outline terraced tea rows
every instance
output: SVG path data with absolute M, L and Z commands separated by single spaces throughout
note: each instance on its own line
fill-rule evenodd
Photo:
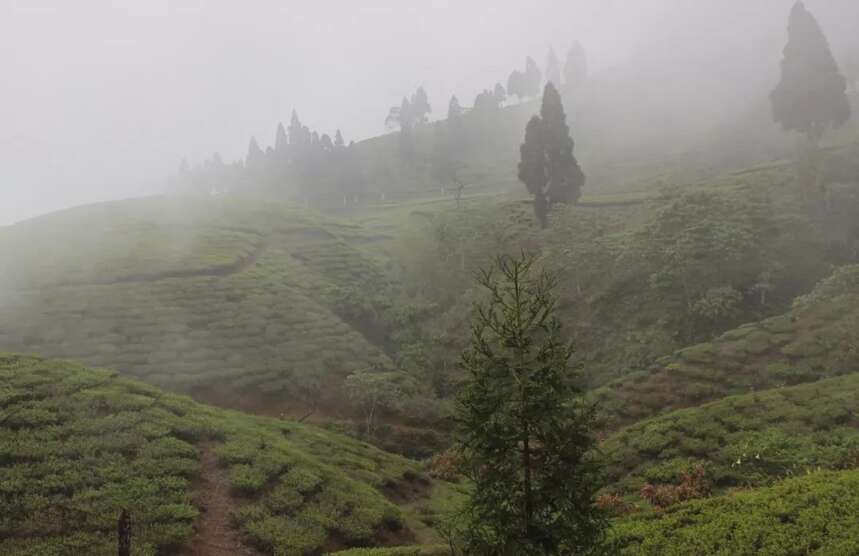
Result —
M 661 360 L 655 368 L 629 375 L 593 392 L 593 399 L 598 403 L 606 428 L 614 428 L 672 410 L 701 404 L 730 395 L 753 392 L 780 386 L 803 383 L 859 370 L 859 351 L 855 331 L 859 325 L 859 266 L 849 266 L 841 269 L 831 278 L 822 282 L 814 292 L 798 303 L 788 314 L 745 325 L 724 334 L 712 342 L 689 347 Z
M 671 484 L 677 481 L 681 473 L 703 464 L 709 482 L 715 489 L 760 486 L 790 475 L 800 475 L 819 468 L 841 469 L 859 465 L 859 375 L 854 374 L 797 386 L 772 389 L 761 393 L 730 397 L 707 405 L 676 411 L 626 427 L 603 442 L 601 448 L 607 459 L 607 475 L 614 492 L 635 493 L 645 484 Z
M 103 239 L 101 243 L 112 246 L 105 252 L 85 251 L 80 260 L 48 250 L 37 265 L 33 255 L 21 256 L 22 248 L 2 252 L 3 259 L 16 262 L 6 280 L 21 287 L 5 291 L 0 300 L 0 348 L 81 360 L 85 363 L 117 369 L 161 386 L 185 392 L 198 392 L 209 387 L 314 403 L 339 396 L 338 382 L 352 371 L 380 361 L 387 362 L 386 356 L 335 313 L 327 291 L 363 280 L 384 284 L 384 275 L 369 256 L 331 232 L 325 220 L 313 221 L 288 210 L 237 203 L 240 210 L 227 201 L 195 200 L 187 205 L 189 213 L 181 232 L 194 238 L 186 251 L 174 245 L 176 208 L 169 200 L 132 201 L 105 209 L 105 221 L 94 220 L 93 228 L 101 233 L 121 225 L 116 216 L 131 213 L 140 236 Z M 58 229 L 68 216 L 61 212 L 56 223 L 48 217 L 14 227 L 4 236 L 5 246 L 26 231 L 37 230 L 46 244 L 51 236 L 70 248 L 86 239 L 86 233 Z M 163 245 L 154 252 L 154 264 L 137 256 L 136 245 Z M 70 267 L 72 275 L 45 275 L 46 269 Z M 100 274 L 97 269 L 116 264 L 115 274 Z M 93 283 L 50 287 L 46 285 L 88 281 Z M 234 226 L 244 226 L 247 232 L 233 231 Z M 225 238 L 243 238 L 230 244 Z M 30 283 L 32 275 L 44 277 Z M 157 214 L 162 208 L 169 217 Z
M 115 551 L 114 527 L 119 510 L 126 507 L 133 515 L 135 554 L 152 555 L 186 544 L 204 508 L 198 505 L 193 485 L 201 471 L 200 456 L 203 443 L 213 448 L 229 482 L 237 531 L 246 542 L 269 553 L 289 555 L 384 543 L 384 539 L 410 540 L 414 530 L 425 530 L 412 509 L 404 510 L 386 498 L 383 492 L 412 491 L 414 482 L 422 485 L 425 511 L 436 507 L 429 497 L 450 498 L 449 487 L 425 478 L 416 464 L 346 437 L 294 422 L 257 418 L 200 405 L 185 397 L 169 394 L 111 371 L 87 369 L 71 363 L 9 354 L 0 357 L 0 554 L 106 554 Z M 428 521 L 435 518 L 430 512 L 420 517 Z
M 809 555 L 849 555 L 859 553 L 859 530 L 856 526 L 856 517 L 859 513 L 859 470 L 838 472 L 820 472 L 785 481 L 772 487 L 684 503 L 658 512 L 642 512 L 622 519 L 614 525 L 607 540 L 609 553 L 627 556 L 675 556 L 699 554 L 804 556 Z

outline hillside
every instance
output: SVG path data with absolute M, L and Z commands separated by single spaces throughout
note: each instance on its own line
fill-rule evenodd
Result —
M 859 512 L 859 470 L 838 472 L 818 472 L 785 481 L 772 487 L 688 502 L 662 511 L 636 514 L 618 521 L 610 531 L 608 541 L 610 553 L 626 555 L 678 556 L 692 554 L 769 555 L 789 556 L 814 555 L 847 555 L 859 552 L 859 532 L 855 526 L 856 516 Z
M 812 381 L 856 371 L 859 365 L 855 331 L 859 325 L 859 266 L 841 267 L 830 277 L 824 280 L 808 295 L 797 299 L 791 311 L 783 315 L 747 324 L 724 333 L 713 341 L 688 347 L 662 359 L 650 370 L 631 374 L 592 392 L 591 397 L 599 406 L 606 427 L 611 428 L 683 407 L 693 406 L 727 396 Z
M 447 483 L 432 482 L 416 464 L 340 435 L 293 421 L 259 418 L 209 407 L 104 370 L 89 369 L 73 363 L 5 353 L 0 360 L 0 554 L 105 554 L 114 551 L 116 519 L 121 508 L 128 509 L 133 518 L 135 554 L 254 554 L 253 548 L 276 554 L 311 554 L 354 546 L 407 544 L 434 540 L 428 524 L 458 493 Z
M 343 320 L 349 316 L 336 307 L 337 291 L 368 282 L 384 289 L 385 273 L 376 256 L 361 248 L 366 239 L 349 226 L 309 213 L 272 204 L 210 198 L 153 198 L 86 206 L 27 221 L 0 231 L 0 259 L 11 262 L 0 271 L 0 348 L 77 359 L 87 364 L 110 367 L 173 390 L 205 396 L 228 392 L 247 396 L 258 403 L 264 398 L 301 400 L 306 405 L 339 397 L 338 382 L 352 371 L 388 360 L 380 346 L 363 336 L 364 331 Z
M 795 295 L 805 293 L 835 265 L 847 262 L 856 197 L 851 181 L 856 145 L 830 147 L 827 173 L 840 213 L 828 216 L 828 227 L 802 204 L 789 163 L 773 163 L 687 185 L 614 195 L 584 195 L 580 206 L 555 208 L 547 231 L 535 226 L 531 205 L 521 194 L 469 194 L 459 204 L 446 197 L 382 203 L 356 208 L 336 218 L 279 203 L 207 196 L 149 198 L 90 205 L 29 220 L 0 231 L 0 258 L 11 263 L 0 270 L 0 349 L 64 357 L 114 369 L 201 399 L 269 414 L 319 408 L 335 419 L 348 416 L 344 380 L 353 372 L 368 368 L 405 371 L 410 407 L 390 408 L 420 427 L 440 419 L 437 401 L 450 395 L 463 338 L 461 331 L 474 297 L 472 274 L 498 252 L 537 251 L 543 265 L 560 276 L 561 314 L 593 387 L 661 365 L 658 360 L 684 347 L 712 340 L 742 323 L 785 313 Z M 645 397 L 627 405 L 621 393 L 618 411 L 607 396 L 603 401 L 620 422 L 636 416 L 640 405 L 673 407 L 665 400 Z M 740 380 L 727 393 L 743 392 L 749 385 Z M 682 283 L 695 284 L 683 296 Z
M 795 296 L 807 293 L 836 266 L 855 262 L 855 218 L 859 206 L 851 169 L 857 158 L 855 144 L 830 149 L 827 179 L 831 184 L 833 208 L 825 214 L 805 205 L 790 162 L 773 163 L 693 183 L 620 195 L 586 195 L 579 206 L 554 208 L 549 229 L 537 228 L 528 199 L 513 195 L 468 198 L 459 208 L 439 202 L 420 207 L 421 217 L 400 239 L 401 248 L 394 258 L 404 267 L 400 278 L 407 303 L 428 303 L 432 307 L 420 325 L 421 349 L 437 358 L 425 368 L 453 368 L 464 341 L 462 331 L 476 295 L 472 276 L 498 253 L 516 254 L 522 250 L 539 253 L 541 264 L 558 277 L 559 315 L 577 350 L 576 357 L 595 388 L 628 375 L 641 376 L 640 371 L 665 366 L 664 358 L 688 346 L 715 341 L 719 336 L 744 324 L 786 314 Z M 389 208 L 373 221 L 406 209 Z M 619 402 L 618 411 L 636 410 Z M 615 412 L 614 403 L 606 399 L 611 414 Z
M 804 474 L 815 469 L 843 469 L 859 466 L 859 422 L 854 418 L 859 409 L 859 373 L 792 387 L 775 388 L 758 393 L 727 397 L 711 404 L 671 412 L 659 417 L 642 421 L 620 430 L 602 443 L 611 490 L 625 494 L 636 493 L 646 484 L 671 484 L 677 482 L 681 473 L 703 464 L 710 487 L 720 492 L 727 488 L 761 486 L 787 476 Z

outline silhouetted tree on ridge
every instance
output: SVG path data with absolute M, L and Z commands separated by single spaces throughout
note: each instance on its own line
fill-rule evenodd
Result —
M 815 18 L 805 7 L 801 0 L 793 6 L 789 19 L 788 40 L 781 65 L 781 80 L 770 95 L 774 120 L 782 126 L 785 131 L 796 131 L 802 133 L 813 143 L 818 143 L 828 127 L 838 127 L 846 122 L 850 117 L 851 108 L 846 95 L 847 81 L 840 71 L 830 49 L 828 42 Z
M 520 153 L 521 159 L 518 165 L 518 177 L 526 186 L 528 192 L 534 196 L 534 207 L 535 215 L 543 229 L 547 226 L 548 205 L 546 197 L 546 189 L 549 179 L 547 173 L 548 168 L 543 121 L 539 116 L 535 115 L 529 121 L 526 127 L 524 143 L 520 147 Z
M 571 47 L 568 51 L 564 67 L 564 80 L 563 87 L 568 91 L 580 86 L 586 81 L 588 74 L 587 60 L 585 50 L 578 41 L 574 41 Z M 561 86 L 556 83 L 556 87 Z
M 548 161 L 548 172 L 549 180 L 547 194 L 550 207 L 554 203 L 576 203 L 581 195 L 581 190 L 585 181 L 585 177 L 573 153 L 574 143 L 570 133 L 560 95 L 555 85 L 550 82 L 545 87 L 541 109 L 541 118 L 544 124 L 543 130 L 546 135 L 545 141 Z
M 507 93 L 512 96 L 513 95 L 517 96 L 518 100 L 521 101 L 526 95 L 525 76 L 520 70 L 514 70 L 508 78 L 507 85 Z
M 574 203 L 578 201 L 585 181 L 585 177 L 573 154 L 574 143 L 570 134 L 560 96 L 554 85 L 550 82 L 545 86 L 540 116 L 533 116 L 526 126 L 525 140 L 520 149 L 520 160 L 518 168 L 518 176 L 533 196 L 535 214 L 541 226 L 545 228 L 548 224 L 548 213 L 553 203 Z
M 526 96 L 533 97 L 539 95 L 542 83 L 542 75 L 539 68 L 533 58 L 527 56 L 526 61 L 524 85 L 524 91 Z

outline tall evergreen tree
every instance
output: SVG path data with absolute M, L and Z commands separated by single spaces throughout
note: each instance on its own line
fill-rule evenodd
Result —
M 431 112 L 431 109 L 425 89 L 420 86 L 412 96 L 410 104 L 412 124 L 419 124 L 426 123 L 428 116 Z
M 345 145 L 343 137 L 340 130 L 338 129 L 337 129 L 335 134 L 334 147 L 339 150 L 345 148 Z
M 265 156 L 256 139 L 253 136 L 250 141 L 246 157 L 245 164 L 246 168 L 253 171 L 258 171 L 264 167 Z
M 461 117 L 462 113 L 462 109 L 456 96 L 455 95 L 450 98 L 448 108 L 448 112 L 447 117 L 448 121 L 457 120 Z
M 585 181 L 585 177 L 573 153 L 574 143 L 570 134 L 560 96 L 554 85 L 550 82 L 545 86 L 540 116 L 534 116 L 526 126 L 525 141 L 520 148 L 520 160 L 518 168 L 518 177 L 534 197 L 535 214 L 542 227 L 546 227 L 548 222 L 548 213 L 553 203 L 574 203 L 578 201 Z
M 552 292 L 557 280 L 544 273 L 536 273 L 534 257 L 523 254 L 521 258 L 499 257 L 494 268 L 480 273 L 479 282 L 488 293 L 486 302 L 476 306 L 471 327 L 471 341 L 461 360 L 467 377 L 457 399 L 457 447 L 463 461 L 463 468 L 474 486 L 466 506 L 464 528 L 465 553 L 472 554 L 521 555 L 582 554 L 598 542 L 606 521 L 593 502 L 599 485 L 593 452 L 596 444 L 592 409 L 582 401 L 581 377 L 568 364 L 574 349 L 562 339 L 560 322 L 555 316 L 556 300 Z
M 525 96 L 534 97 L 539 94 L 542 82 L 542 75 L 539 68 L 533 58 L 527 56 L 524 76 L 524 90 Z
M 288 130 L 289 143 L 292 145 L 300 145 L 303 141 L 303 126 L 295 110 L 293 110 Z
M 496 83 L 495 87 L 493 92 L 495 99 L 499 106 L 504 104 L 506 100 L 507 94 L 504 88 L 500 83 Z
M 320 139 L 320 147 L 322 151 L 328 153 L 333 152 L 334 148 L 334 144 L 331 138 L 328 134 L 323 134 Z
M 805 134 L 811 142 L 817 143 L 828 127 L 838 127 L 850 118 L 850 105 L 846 95 L 847 81 L 840 72 L 826 38 L 814 17 L 805 7 L 802 1 L 797 1 L 789 15 L 788 40 L 781 65 L 781 80 L 770 95 L 774 120 L 782 126 L 785 131 L 796 131 Z
M 569 91 L 574 89 L 582 85 L 586 81 L 588 74 L 587 60 L 585 50 L 579 42 L 575 41 L 567 53 L 566 61 L 564 67 L 564 88 Z M 560 85 L 556 83 L 556 87 Z
M 281 121 L 277 128 L 275 140 L 275 150 L 278 155 L 282 155 L 286 153 L 287 147 L 289 142 L 287 136 L 286 131 Z
M 546 189 L 549 179 L 547 172 L 548 164 L 543 123 L 540 117 L 535 115 L 531 119 L 526 126 L 525 141 L 520 147 L 520 153 L 521 159 L 518 165 L 518 177 L 526 186 L 528 192 L 534 196 L 534 207 L 535 215 L 543 228 L 547 226 L 548 203 L 546 197 Z
M 554 203 L 574 203 L 578 201 L 585 181 L 585 177 L 573 153 L 574 143 L 570 133 L 561 99 L 557 89 L 553 83 L 549 82 L 545 87 L 541 109 L 541 116 L 545 138 L 546 153 L 548 165 L 547 170 L 548 179 L 547 196 L 550 206 Z
M 519 101 L 527 95 L 526 93 L 525 74 L 518 70 L 514 70 L 508 78 L 507 85 L 507 93 L 512 96 L 516 95 Z
M 561 70 L 559 61 L 553 48 L 550 48 L 547 58 L 546 67 L 546 81 L 553 84 L 558 88 L 561 86 Z
M 466 141 L 462 119 L 462 109 L 456 96 L 452 96 L 449 103 L 446 123 L 447 125 L 447 142 L 449 145 L 450 151 L 458 157 L 461 157 L 466 147 Z

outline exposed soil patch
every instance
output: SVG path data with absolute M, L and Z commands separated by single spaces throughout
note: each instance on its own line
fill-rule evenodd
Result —
M 200 446 L 201 454 L 201 474 L 195 485 L 194 501 L 202 512 L 195 525 L 195 533 L 180 553 L 181 556 L 263 556 L 260 552 L 241 544 L 239 532 L 232 525 L 230 514 L 239 506 L 230 494 L 227 473 L 218 463 L 213 443 L 205 443 Z

